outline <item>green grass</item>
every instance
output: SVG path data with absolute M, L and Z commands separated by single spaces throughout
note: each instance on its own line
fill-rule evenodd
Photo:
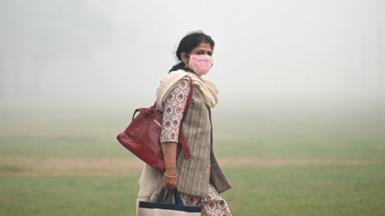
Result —
M 129 123 L 129 119 L 125 113 L 119 113 L 119 115 L 107 113 L 80 113 L 68 111 L 64 113 L 60 112 L 35 112 L 5 113 L 0 124 L 1 133 L 0 134 L 0 156 L 11 156 L 15 155 L 19 156 L 44 158 L 45 157 L 133 157 L 125 151 L 122 148 L 115 138 L 118 133 Z
M 365 167 L 359 166 L 346 167 L 332 166 L 310 166 L 288 167 L 239 169 L 235 170 L 229 170 L 234 189 L 224 195 L 232 207 L 234 215 L 272 215 L 314 216 L 331 215 L 380 215 L 384 214 L 385 192 L 385 178 L 384 165 L 380 166 L 369 166 Z
M 224 198 L 230 203 L 233 215 L 253 216 L 258 215 L 318 216 L 329 215 L 383 215 L 385 208 L 385 177 L 384 166 L 375 166 L 353 166 L 349 167 L 329 166 L 306 166 L 258 168 L 239 168 L 225 169 L 226 175 L 230 178 L 234 188 L 223 194 Z M 2 177 L 0 181 L 0 215 L 55 215 L 59 216 L 72 215 L 135 215 L 135 198 L 137 191 L 137 176 L 129 176 L 127 177 Z
M 267 158 L 311 158 L 315 157 L 347 159 L 385 159 L 385 108 L 380 107 L 374 110 L 323 110 L 319 111 L 309 110 L 302 111 L 279 109 L 242 112 L 223 111 L 213 112 L 215 150 L 218 156 L 230 156 Z M 67 112 L 63 113 L 46 113 L 48 112 L 6 114 L 0 122 L 0 156 L 16 155 L 21 156 L 48 157 L 131 157 L 131 155 L 124 151 L 115 139 L 116 135 L 126 127 L 130 120 L 131 112 L 75 113 Z
M 4 216 L 11 215 L 29 215 L 50 216 L 55 215 L 59 216 L 70 215 L 134 215 L 135 211 L 134 207 L 136 200 L 134 198 L 137 190 L 136 183 L 136 176 L 124 177 L 94 177 L 1 177 L 0 184 L 0 189 L 1 193 L 0 198 L 0 215 Z
M 359 160 L 374 159 L 385 159 L 385 108 L 379 107 L 375 109 L 345 110 L 347 109 L 327 110 L 286 110 L 284 109 L 260 110 L 232 113 L 228 115 L 219 114 L 215 116 L 215 138 L 217 146 L 217 154 L 224 156 L 238 156 L 242 157 L 247 156 L 275 158 L 311 158 L 316 157 L 336 159 L 355 159 Z
M 261 215 L 269 216 L 282 215 L 304 216 L 347 215 L 385 215 L 385 107 L 372 108 L 368 109 L 290 110 L 281 108 L 273 109 L 258 109 L 238 112 L 219 110 L 213 112 L 215 149 L 218 158 L 225 157 L 283 159 L 340 159 L 364 161 L 379 160 L 383 163 L 351 165 L 305 165 L 238 167 L 224 167 L 225 173 L 233 183 L 233 189 L 223 194 L 230 205 L 234 215 L 250 216 Z M 8 110 L 1 112 L 0 131 L 0 157 L 65 158 L 69 157 L 90 158 L 106 157 L 118 158 L 125 157 L 135 159 L 114 138 L 128 123 L 132 112 L 86 112 L 76 113 L 71 111 L 61 112 L 13 112 Z M 72 215 L 134 215 L 136 199 L 138 172 L 130 176 L 0 176 L 0 215 L 8 216 L 23 215 L 53 215 L 57 216 Z M 15 172 L 23 171 L 21 167 L 0 163 L 0 171 Z

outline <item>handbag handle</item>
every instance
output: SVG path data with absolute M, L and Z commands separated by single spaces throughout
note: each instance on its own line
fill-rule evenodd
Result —
M 156 114 L 155 113 L 155 112 L 159 112 L 159 111 L 155 109 L 155 103 L 152 107 L 148 108 L 139 108 L 135 109 L 135 110 L 132 116 L 132 119 L 133 121 L 137 112 L 146 112 L 152 115 Z
M 137 110 L 136 108 L 132 116 L 132 122 L 134 120 L 136 113 L 140 111 L 141 108 L 138 108 Z
M 178 205 L 184 206 L 182 199 L 181 199 L 179 191 L 175 188 L 172 192 L 174 196 L 175 204 Z M 165 192 L 166 194 L 166 189 L 164 188 L 163 187 L 156 201 L 156 203 L 162 203 L 164 200 Z

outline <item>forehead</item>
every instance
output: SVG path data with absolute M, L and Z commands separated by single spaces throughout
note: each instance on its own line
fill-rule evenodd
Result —
M 211 45 L 210 44 L 206 42 L 203 42 L 201 43 L 191 51 L 203 50 L 208 51 L 212 51 Z

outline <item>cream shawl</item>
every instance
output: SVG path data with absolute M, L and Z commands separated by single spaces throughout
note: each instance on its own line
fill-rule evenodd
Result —
M 156 106 L 158 110 L 163 110 L 163 105 L 165 98 L 171 90 L 174 85 L 181 79 L 187 79 L 191 78 L 193 86 L 197 86 L 202 93 L 203 93 L 204 97 L 205 104 L 211 108 L 215 107 L 218 102 L 218 91 L 215 85 L 209 81 L 202 78 L 194 73 L 187 72 L 181 69 L 168 73 L 164 78 L 161 79 L 159 87 L 157 89 L 156 95 L 157 97 L 156 102 Z

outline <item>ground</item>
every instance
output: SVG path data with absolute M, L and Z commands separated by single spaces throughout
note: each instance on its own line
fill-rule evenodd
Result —
M 226 175 L 231 181 L 233 188 L 223 194 L 230 206 L 234 215 L 250 216 L 263 215 L 323 216 L 328 215 L 385 215 L 385 109 L 371 108 L 298 111 L 284 109 L 252 110 L 240 112 L 232 110 L 221 110 L 213 112 L 215 151 Z M 13 110 L 2 110 L 0 142 L 0 215 L 134 215 L 137 189 L 137 181 L 143 164 L 123 148 L 114 138 L 128 124 L 130 112 L 61 112 L 39 111 L 20 112 Z

